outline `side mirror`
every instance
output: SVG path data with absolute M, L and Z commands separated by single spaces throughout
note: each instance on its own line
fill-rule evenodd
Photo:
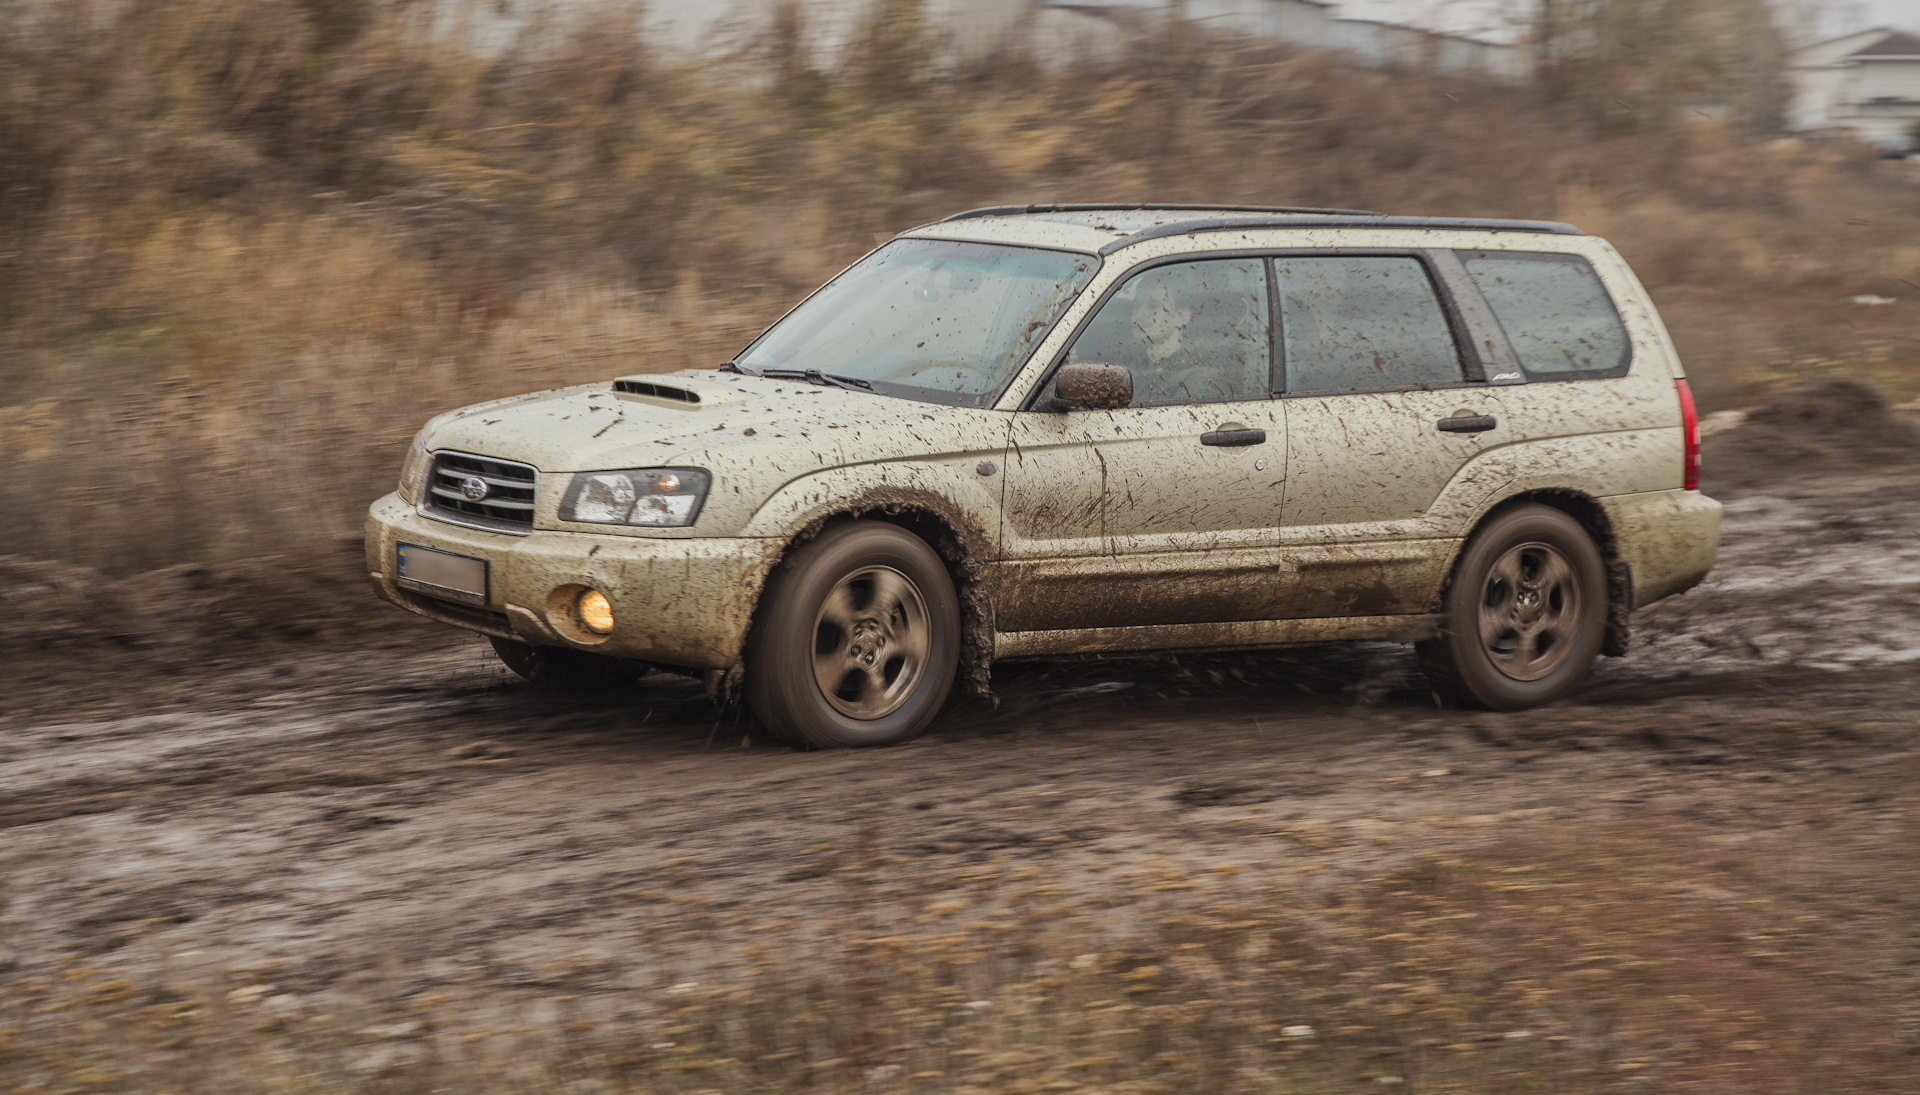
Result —
M 1063 364 L 1054 376 L 1055 406 L 1062 410 L 1110 410 L 1128 407 L 1133 401 L 1134 388 L 1130 370 L 1124 366 L 1101 362 L 1079 361 Z

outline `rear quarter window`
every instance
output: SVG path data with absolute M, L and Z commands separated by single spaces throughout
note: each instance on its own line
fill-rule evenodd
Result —
M 1459 256 L 1499 322 L 1521 366 L 1530 381 L 1587 379 L 1623 376 L 1631 364 L 1630 337 L 1613 301 L 1588 260 L 1576 255 L 1528 252 L 1459 252 Z

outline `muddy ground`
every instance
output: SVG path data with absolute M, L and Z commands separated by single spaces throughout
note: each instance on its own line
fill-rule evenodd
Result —
M 800 967 L 846 936 L 929 936 L 976 915 L 1017 934 L 1023 909 L 1076 925 L 1089 956 L 1122 945 L 1157 915 L 1218 899 L 1220 885 L 1314 911 L 1423 864 L 1553 874 L 1553 904 L 1495 904 L 1457 917 L 1507 918 L 1472 944 L 1499 967 L 1503 931 L 1538 951 L 1549 981 L 1594 955 L 1679 967 L 1718 947 L 1726 953 L 1676 989 L 1622 959 L 1614 984 L 1640 984 L 1673 1030 L 1724 1020 L 1730 1033 L 1675 1038 L 1619 1018 L 1604 1047 L 1571 1026 L 1561 1041 L 1589 1047 L 1588 1086 L 1659 1091 L 1691 1074 L 1708 1090 L 1920 1090 L 1920 466 L 1894 459 L 1866 466 L 1756 469 L 1749 435 L 1721 480 L 1727 508 L 1723 557 L 1705 586 L 1635 615 L 1633 653 L 1605 663 L 1575 701 L 1519 716 L 1437 709 L 1403 648 L 1384 645 L 1245 655 L 1003 665 L 994 672 L 998 706 L 961 705 L 922 741 L 891 751 L 801 753 L 751 740 L 691 682 L 657 675 L 629 689 L 557 697 L 513 679 L 482 646 L 394 620 L 385 645 L 263 646 L 259 658 L 115 673 L 110 663 L 12 676 L 0 739 L 0 978 L 48 995 L 88 970 L 162 1001 L 217 988 L 235 1010 L 267 999 L 286 1015 L 336 1017 L 370 1030 L 457 995 L 439 1029 L 647 1021 L 657 993 L 711 981 L 743 963 L 767 923 Z M 50 1057 L 6 1055 L 7 1039 L 55 1036 L 25 1004 L 0 1013 L 0 1085 L 57 1067 Z M 411 1059 L 360 1047 L 346 1065 L 372 1075 Z M 1402 1077 L 1356 1064 L 1330 1089 Z M 1638 915 L 1681 927 L 1617 942 Z M 1673 930 L 1741 923 L 1684 946 Z M 866 1069 L 863 1089 L 891 1089 L 889 1065 Z M 1015 1066 L 979 1089 L 1021 1090 Z M 1375 927 L 1413 913 L 1372 905 Z

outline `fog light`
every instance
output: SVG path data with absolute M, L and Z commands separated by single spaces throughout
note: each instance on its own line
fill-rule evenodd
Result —
M 595 633 L 606 634 L 612 631 L 614 624 L 613 614 L 609 600 L 603 593 L 597 590 L 588 589 L 579 594 L 576 603 L 576 610 L 583 625 Z

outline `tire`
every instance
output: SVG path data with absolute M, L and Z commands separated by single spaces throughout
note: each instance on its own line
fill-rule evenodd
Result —
M 649 671 L 647 666 L 637 662 L 563 647 L 537 646 L 491 636 L 490 641 L 497 656 L 512 672 L 537 685 L 560 688 L 605 686 L 635 680 Z
M 1458 704 L 1515 711 L 1553 702 L 1568 696 L 1584 682 L 1604 640 L 1608 611 L 1605 559 L 1585 529 L 1566 512 L 1532 503 L 1499 513 L 1472 536 L 1459 558 L 1444 601 L 1441 635 L 1418 646 L 1422 668 L 1441 696 Z
M 944 562 L 925 542 L 892 524 L 858 521 L 833 528 L 795 550 L 770 582 L 746 649 L 745 697 L 750 710 L 769 731 L 793 744 L 823 748 L 896 745 L 917 737 L 935 720 L 951 688 L 958 660 L 960 621 L 958 598 Z

